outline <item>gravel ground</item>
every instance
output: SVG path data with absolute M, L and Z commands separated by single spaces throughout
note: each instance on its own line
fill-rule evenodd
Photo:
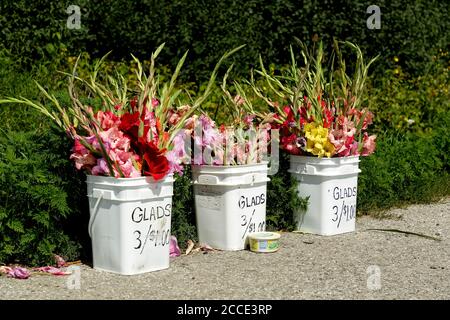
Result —
M 247 251 L 199 253 L 173 258 L 169 269 L 135 276 L 123 276 L 94 270 L 86 265 L 81 266 L 81 289 L 68 289 L 67 282 L 68 277 L 46 276 L 34 276 L 27 280 L 18 280 L 0 276 L 0 299 L 289 299 L 450 299 L 450 198 L 438 203 L 427 205 L 417 205 L 390 211 L 393 219 L 378 220 L 370 217 L 362 217 L 357 220 L 357 232 L 329 237 L 291 233 L 282 233 L 281 248 L 276 254 L 258 254 Z M 440 238 L 441 242 L 417 236 L 391 232 L 367 231 L 371 228 L 388 228 L 420 233 Z

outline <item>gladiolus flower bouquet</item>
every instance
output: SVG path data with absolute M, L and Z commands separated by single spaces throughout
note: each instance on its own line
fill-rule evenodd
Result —
M 233 66 L 228 69 L 221 86 L 225 103 L 216 107 L 226 107 L 227 119 L 222 123 L 218 125 L 205 111 L 198 115 L 194 115 L 187 121 L 194 144 L 194 151 L 192 161 L 193 165 L 248 165 L 260 163 L 267 160 L 268 146 L 270 142 L 270 134 L 271 124 L 263 115 L 253 110 L 250 99 L 247 99 L 245 92 L 242 88 L 239 83 L 235 82 L 236 95 L 232 95 L 226 85 L 227 78 Z
M 325 70 L 323 65 L 324 55 L 322 43 L 319 43 L 316 56 L 302 45 L 303 66 L 299 68 L 291 46 L 291 69 L 278 76 L 270 75 L 261 61 L 261 70 L 256 72 L 263 77 L 265 85 L 274 96 L 269 97 L 266 90 L 252 82 L 252 86 L 255 93 L 274 109 L 272 126 L 280 130 L 280 148 L 293 155 L 301 155 L 325 157 L 366 156 L 374 152 L 376 135 L 369 136 L 367 132 L 368 127 L 372 122 L 373 114 L 365 108 L 361 108 L 363 94 L 369 66 L 374 62 L 376 57 L 365 64 L 362 53 L 359 47 L 349 42 L 345 42 L 356 54 L 356 62 L 353 67 L 354 73 L 352 78 L 346 72 L 346 66 L 337 42 L 333 43 L 335 48 L 333 57 L 338 56 L 338 68 L 334 67 L 334 57 L 330 65 Z
M 50 118 L 63 128 L 74 141 L 70 158 L 74 161 L 76 168 L 92 175 L 102 175 L 120 178 L 130 178 L 142 176 L 152 176 L 155 181 L 162 179 L 168 174 L 182 171 L 181 163 L 183 154 L 179 151 L 184 149 L 184 141 L 179 136 L 182 131 L 186 121 L 207 97 L 215 80 L 220 63 L 239 48 L 226 53 L 216 65 L 205 91 L 189 105 L 177 106 L 177 99 L 182 91 L 176 87 L 176 82 L 187 54 L 182 57 L 169 81 L 163 83 L 156 73 L 155 60 L 163 48 L 164 44 L 152 53 L 149 74 L 145 74 L 139 60 L 133 56 L 137 66 L 136 76 L 138 84 L 130 87 L 123 76 L 112 77 L 108 75 L 103 83 L 98 77 L 105 55 L 95 66 L 88 80 L 76 76 L 77 61 L 71 75 L 67 74 L 69 78 L 68 90 L 72 103 L 70 107 L 62 107 L 54 95 L 50 95 L 43 87 L 37 84 L 39 88 L 57 109 L 52 110 L 41 104 L 33 102 L 25 98 L 9 98 L 0 102 L 24 103 L 35 108 Z M 87 97 L 98 102 L 94 106 L 85 102 Z M 79 97 L 82 92 L 85 99 Z

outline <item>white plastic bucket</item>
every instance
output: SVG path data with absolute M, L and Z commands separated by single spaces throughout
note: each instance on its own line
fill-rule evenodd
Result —
M 301 210 L 295 213 L 295 217 L 297 222 L 297 230 L 307 233 L 312 233 L 322 235 L 333 235 L 355 231 L 357 191 L 357 181 L 359 170 L 358 165 L 360 160 L 358 156 L 335 158 L 322 158 L 290 155 L 290 168 L 289 172 L 297 178 L 299 196 L 304 197 L 310 196 L 307 211 Z
M 216 249 L 227 250 L 244 250 L 248 242 L 247 236 L 251 233 L 265 231 L 266 223 L 267 181 L 269 181 L 267 174 L 268 170 L 267 163 L 262 163 L 251 165 L 223 166 L 192 165 L 192 169 L 194 184 L 195 204 L 198 236 L 200 243 L 205 243 Z
M 95 269 L 108 271 L 125 275 L 132 275 L 169 268 L 169 247 L 171 227 L 171 220 L 173 185 L 173 176 L 168 176 L 160 181 L 156 182 L 150 177 L 128 178 L 118 178 L 88 175 L 87 180 L 87 187 L 90 209 L 89 233 L 92 239 L 93 265 Z

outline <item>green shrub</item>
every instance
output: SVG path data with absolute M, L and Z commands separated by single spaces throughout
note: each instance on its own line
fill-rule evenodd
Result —
M 82 214 L 85 207 L 79 199 L 85 197 L 85 188 L 81 185 L 85 182 L 68 161 L 68 141 L 60 135 L 47 130 L 37 130 L 33 132 L 24 132 L 0 131 L 0 264 L 15 262 L 35 265 L 53 263 L 53 254 L 59 254 L 68 259 L 74 259 L 79 258 L 82 252 L 80 243 L 86 244 L 86 240 L 82 239 L 87 227 L 85 222 L 86 216 Z M 88 244 L 84 249 L 89 249 Z
M 120 0 L 109 2 L 80 0 L 76 2 L 43 0 L 33 2 L 22 0 L 3 0 L 0 4 L 0 22 L 2 29 L 0 36 L 0 51 L 6 50 L 20 66 L 31 68 L 39 61 L 51 69 L 54 65 L 67 63 L 62 57 L 75 56 L 87 50 L 93 57 L 99 57 L 112 49 L 114 60 L 129 59 L 130 51 L 142 59 L 147 59 L 154 47 L 166 41 L 168 52 L 162 63 L 174 67 L 180 56 L 189 48 L 190 52 L 186 65 L 190 79 L 206 79 L 209 75 L 208 71 L 225 51 L 244 43 L 249 45 L 234 56 L 236 68 L 242 75 L 246 75 L 251 65 L 256 63 L 259 53 L 267 60 L 282 66 L 289 61 L 289 48 L 294 36 L 311 43 L 314 35 L 328 42 L 334 36 L 342 40 L 349 40 L 361 46 L 367 56 L 383 55 L 376 67 L 378 74 L 383 75 L 384 71 L 394 66 L 393 58 L 397 56 L 404 71 L 413 75 L 424 72 L 439 49 L 448 50 L 449 36 L 449 6 L 442 1 L 408 0 L 389 1 L 381 0 L 376 3 L 381 9 L 381 30 L 369 30 L 365 24 L 369 16 L 365 9 L 374 2 L 353 0 L 323 2 L 310 0 L 301 1 L 293 0 L 266 1 L 262 0 L 226 0 L 220 1 L 150 0 L 134 1 Z M 67 17 L 66 8 L 72 4 L 77 4 L 81 10 L 81 26 L 79 30 L 66 28 Z
M 182 176 L 177 176 L 174 185 L 174 190 L 172 216 L 172 226 L 171 231 L 172 235 L 176 236 L 180 247 L 182 248 L 186 247 L 187 240 L 197 241 L 197 233 L 195 216 L 194 205 L 194 200 L 191 171 L 189 166 L 186 166 Z
M 280 156 L 279 171 L 274 175 L 269 177 L 271 182 L 268 182 L 267 199 L 267 212 L 266 221 L 268 230 L 285 230 L 292 231 L 295 225 L 294 218 L 294 212 L 300 208 L 306 208 L 309 199 L 304 199 L 298 196 L 297 189 L 298 184 L 295 178 L 291 176 L 287 170 L 289 169 L 289 155 L 281 151 Z
M 448 135 L 449 114 L 436 125 L 432 133 L 423 134 L 417 133 L 409 133 L 403 134 L 391 132 L 377 138 L 378 142 L 377 151 L 372 156 L 362 158 L 358 189 L 358 208 L 361 214 L 387 209 L 391 207 L 406 204 L 428 202 L 450 194 L 450 180 L 448 154 L 450 153 L 450 139 Z

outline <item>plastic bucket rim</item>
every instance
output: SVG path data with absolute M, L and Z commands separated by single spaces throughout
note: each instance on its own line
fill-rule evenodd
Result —
M 152 176 L 143 176 L 131 178 L 117 178 L 110 176 L 91 175 L 87 174 L 85 183 L 102 184 L 109 184 L 113 185 L 118 184 L 125 182 L 131 183 L 132 182 L 146 181 L 146 182 L 155 184 L 162 183 L 169 183 L 175 180 L 173 174 L 167 174 L 164 178 L 157 181 L 156 182 Z
M 310 156 L 290 155 L 290 162 L 299 163 L 313 163 L 319 165 L 326 164 L 324 165 L 330 164 L 328 165 L 337 164 L 341 162 L 353 163 L 357 163 L 361 161 L 359 156 L 334 157 L 331 158 L 323 157 L 322 158 Z
M 246 174 L 259 173 L 267 175 L 269 169 L 267 163 L 260 163 L 256 164 L 246 165 L 222 166 L 198 165 L 191 165 L 193 175 L 210 174 L 214 174 L 220 176 L 227 175 L 231 176 L 234 175 L 238 176 Z

